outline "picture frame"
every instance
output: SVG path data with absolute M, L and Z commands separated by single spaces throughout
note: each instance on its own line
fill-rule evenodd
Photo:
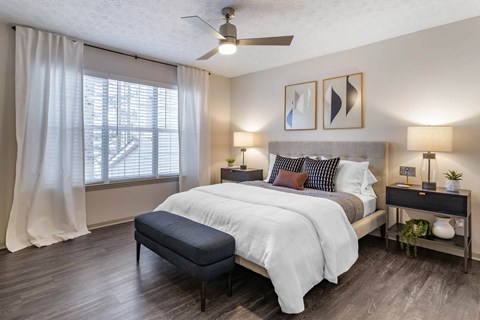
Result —
M 317 126 L 317 81 L 309 81 L 311 82 L 306 82 L 295 84 L 285 86 L 284 123 L 284 130 L 288 131 L 303 130 L 316 130 Z
M 355 73 L 336 77 L 324 79 L 322 88 L 323 98 L 323 129 L 327 130 L 332 129 L 342 129 L 363 128 L 363 73 Z

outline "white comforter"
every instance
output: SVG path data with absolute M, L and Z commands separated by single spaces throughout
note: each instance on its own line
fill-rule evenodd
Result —
M 228 183 L 201 187 L 173 195 L 155 209 L 164 210 L 181 215 L 231 234 L 236 240 L 236 254 L 263 267 L 267 270 L 276 291 L 281 309 L 286 313 L 301 313 L 304 309 L 303 296 L 324 278 L 333 283 L 337 283 L 337 277 L 351 267 L 358 257 L 358 242 L 354 231 L 340 205 L 330 200 L 282 192 L 239 184 Z

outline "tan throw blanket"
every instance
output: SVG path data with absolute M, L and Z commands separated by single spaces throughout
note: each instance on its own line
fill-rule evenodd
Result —
M 339 192 L 332 192 L 322 191 L 314 189 L 305 188 L 304 190 L 297 190 L 289 188 L 277 186 L 274 186 L 270 183 L 263 181 L 248 181 L 241 184 L 243 184 L 260 187 L 273 190 L 309 196 L 323 198 L 331 200 L 339 204 L 343 209 L 350 223 L 353 223 L 363 218 L 364 214 L 364 207 L 363 202 L 359 198 L 352 194 Z

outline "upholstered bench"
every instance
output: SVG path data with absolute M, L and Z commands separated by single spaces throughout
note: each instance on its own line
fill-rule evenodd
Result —
M 201 311 L 205 310 L 206 289 L 207 281 L 225 273 L 229 273 L 228 286 L 228 296 L 232 296 L 232 284 L 231 277 L 235 262 L 234 261 L 235 239 L 229 234 L 178 215 L 163 211 L 157 211 L 143 214 L 136 217 L 134 221 L 135 229 L 135 238 L 137 242 L 137 263 L 139 262 L 141 244 L 191 275 L 201 280 Z

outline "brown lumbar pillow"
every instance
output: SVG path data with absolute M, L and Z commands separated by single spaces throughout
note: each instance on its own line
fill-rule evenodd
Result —
M 303 190 L 304 188 L 304 184 L 308 177 L 308 174 L 304 172 L 293 172 L 281 169 L 280 169 L 278 174 L 273 183 L 274 186 L 281 186 L 299 190 Z

